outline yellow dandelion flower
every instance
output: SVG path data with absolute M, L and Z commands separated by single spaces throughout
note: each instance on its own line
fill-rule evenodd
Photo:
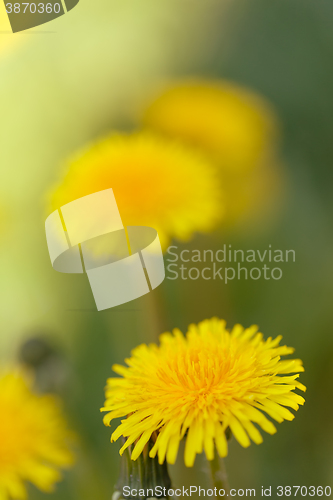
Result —
M 180 441 L 186 435 L 185 453 L 184 457 L 186 466 L 193 466 L 196 455 L 204 450 L 209 461 L 214 459 L 214 444 L 220 457 L 226 456 L 228 451 L 226 432 L 228 427 L 242 447 L 248 447 L 251 440 L 258 444 L 263 440 L 258 427 L 272 435 L 276 432 L 275 426 L 265 413 L 275 421 L 291 420 L 295 417 L 286 407 L 296 410 L 304 403 L 304 399 L 293 391 L 297 388 L 304 391 L 305 387 L 296 380 L 304 368 L 300 359 L 280 360 L 281 356 L 293 353 L 293 348 L 279 345 L 281 336 L 264 340 L 256 325 L 246 329 L 236 324 L 230 333 L 224 321 L 214 318 L 189 327 L 186 338 L 178 329 L 160 336 L 160 346 L 143 344 L 133 350 L 131 358 L 126 360 L 128 367 L 116 365 L 112 369 L 123 378 L 110 378 L 107 383 L 105 407 L 101 411 L 109 411 L 104 417 L 104 424 L 109 426 L 112 419 L 127 415 L 112 435 L 111 440 L 115 441 L 121 436 L 128 438 L 119 453 L 135 442 L 131 457 L 135 461 L 152 435 L 157 434 L 156 442 L 150 453 L 151 458 L 157 454 L 160 464 L 166 459 L 168 463 L 175 463 Z
M 0 377 L 0 413 L 1 417 L 0 434 L 0 500 L 12 499 L 17 500 L 23 500 L 27 498 L 26 488 L 24 482 L 29 481 L 45 493 L 53 491 L 54 484 L 62 478 L 59 469 L 71 466 L 73 462 L 73 456 L 68 447 L 67 441 L 70 435 L 61 412 L 57 399 L 51 395 L 38 395 L 32 392 L 30 384 L 22 374 L 11 370 Z
M 276 123 L 275 116 L 267 102 L 256 94 L 236 84 L 224 80 L 218 81 L 194 80 L 182 82 L 169 88 L 148 107 L 144 117 L 145 124 L 167 135 L 180 138 L 202 148 L 215 156 L 223 166 L 225 170 L 240 172 L 245 172 L 256 167 L 265 159 L 276 139 Z
M 188 240 L 196 231 L 203 232 L 212 230 L 223 212 L 220 188 L 214 165 L 203 156 L 173 140 L 164 139 L 145 132 L 128 135 L 115 134 L 98 142 L 71 160 L 61 183 L 55 188 L 51 197 L 53 210 L 80 197 L 108 188 L 113 189 L 124 225 L 137 225 L 153 227 L 158 231 L 162 246 L 166 247 L 173 236 L 181 240 Z
M 226 196 L 226 223 L 231 224 L 241 219 L 257 219 L 258 215 L 263 213 L 262 207 L 274 207 L 282 188 L 283 179 L 280 162 L 277 156 L 277 144 L 278 128 L 276 116 L 268 102 L 257 94 L 237 84 L 223 80 L 195 80 L 184 81 L 169 87 L 148 107 L 143 117 L 144 125 L 169 137 L 177 138 L 187 144 L 201 150 L 211 158 L 216 164 Z

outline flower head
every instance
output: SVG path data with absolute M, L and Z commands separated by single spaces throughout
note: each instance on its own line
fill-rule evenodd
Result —
M 165 139 L 145 132 L 128 135 L 115 134 L 95 144 L 70 161 L 64 178 L 52 193 L 53 209 L 83 196 L 108 188 L 113 189 L 124 225 L 144 225 L 153 227 L 158 231 L 162 247 L 166 247 L 173 236 L 181 240 L 188 240 L 196 231 L 203 232 L 210 231 L 219 220 L 223 211 L 221 192 L 214 165 L 199 153 L 173 140 Z
M 180 138 L 210 153 L 216 158 L 226 171 L 243 173 L 257 167 L 265 158 L 276 138 L 276 126 L 274 114 L 265 100 L 247 89 L 228 81 L 192 80 L 182 82 L 170 87 L 155 100 L 148 108 L 144 117 L 144 124 L 169 136 Z
M 281 356 L 293 353 L 294 349 L 279 345 L 281 338 L 263 340 L 263 336 L 255 325 L 246 329 L 236 324 L 230 333 L 227 329 L 224 321 L 214 318 L 189 327 L 186 338 L 178 329 L 160 336 L 160 346 L 143 344 L 133 350 L 131 358 L 126 360 L 128 367 L 116 365 L 112 369 L 123 378 L 110 378 L 107 382 L 105 407 L 101 411 L 108 411 L 104 418 L 105 425 L 110 425 L 111 419 L 127 415 L 112 435 L 111 440 L 116 440 L 121 436 L 128 437 L 120 453 L 132 443 L 136 443 L 132 453 L 133 461 L 138 457 L 152 434 L 157 432 L 157 439 L 150 453 L 151 458 L 157 454 L 161 464 L 166 458 L 169 463 L 175 463 L 180 441 L 186 434 L 185 464 L 192 467 L 196 455 L 204 450 L 209 461 L 214 458 L 214 444 L 221 457 L 228 455 L 226 432 L 229 427 L 237 441 L 244 447 L 249 447 L 251 438 L 257 445 L 263 441 L 258 427 L 273 435 L 276 431 L 275 426 L 265 413 L 275 421 L 291 420 L 295 417 L 286 407 L 296 410 L 304 403 L 304 399 L 293 391 L 297 389 L 305 390 L 304 386 L 296 380 L 303 369 L 302 363 L 299 359 L 281 360 Z
M 38 395 L 32 392 L 30 384 L 22 374 L 13 371 L 3 374 L 0 378 L 0 413 L 1 417 L 0 434 L 0 496 L 1 500 L 12 498 L 16 500 L 25 500 L 27 495 L 24 482 L 29 481 L 44 492 L 52 492 L 55 483 L 61 479 L 60 469 L 72 465 L 73 457 L 68 447 L 67 441 L 70 435 L 57 400 L 53 395 Z
M 143 117 L 143 125 L 168 137 L 176 138 L 204 153 L 217 165 L 218 172 L 225 194 L 226 215 L 224 221 L 231 225 L 238 220 L 249 219 L 257 220 L 263 213 L 262 208 L 274 208 L 283 186 L 283 174 L 277 152 L 277 143 L 278 129 L 276 116 L 270 105 L 264 98 L 252 91 L 235 83 L 224 80 L 212 80 L 194 79 L 180 82 L 170 86 L 149 105 Z

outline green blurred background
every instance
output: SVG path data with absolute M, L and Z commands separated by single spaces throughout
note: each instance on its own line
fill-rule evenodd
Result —
M 50 499 L 109 499 L 119 470 L 118 444 L 109 444 L 110 429 L 104 427 L 99 410 L 104 401 L 103 389 L 114 362 L 122 362 L 137 343 L 156 340 L 159 333 L 177 327 L 184 331 L 189 323 L 215 316 L 225 318 L 229 326 L 239 322 L 246 326 L 258 324 L 266 337 L 282 334 L 286 344 L 296 347 L 296 355 L 303 359 L 306 370 L 300 379 L 308 388 L 305 405 L 293 421 L 280 424 L 276 436 L 265 435 L 263 444 L 244 449 L 232 440 L 226 463 L 232 487 L 239 488 L 284 485 L 333 485 L 333 427 L 332 244 L 333 202 L 332 189 L 333 135 L 333 3 L 329 0 L 254 0 L 248 1 L 142 0 L 138 2 L 106 0 L 82 1 L 72 12 L 44 26 L 15 35 L 0 31 L 0 200 L 2 215 L 0 237 L 1 357 L 3 364 L 14 360 L 23 341 L 35 336 L 45 338 L 60 355 L 59 370 L 65 370 L 66 382 L 59 387 L 70 423 L 79 436 L 77 463 Z M 220 230 L 209 236 L 198 235 L 182 248 L 220 248 L 225 243 L 237 248 L 266 249 L 270 243 L 275 248 L 296 250 L 296 263 L 282 266 L 285 276 L 279 281 L 233 281 L 226 285 L 220 281 L 166 281 L 151 294 L 113 309 L 97 312 L 86 277 L 56 273 L 51 267 L 44 232 L 47 193 L 57 179 L 62 162 L 77 149 L 113 129 L 130 130 L 141 107 L 166 79 L 192 76 L 225 78 L 249 87 L 265 97 L 272 103 L 280 120 L 282 132 L 281 150 L 286 185 L 278 212 L 267 221 Z M 206 481 L 204 460 L 197 459 L 195 470 L 184 470 L 181 453 L 171 472 L 175 484 L 202 484 Z M 30 499 L 39 499 L 45 496 L 31 487 Z

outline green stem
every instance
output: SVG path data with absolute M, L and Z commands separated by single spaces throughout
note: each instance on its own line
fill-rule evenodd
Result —
M 218 491 L 222 489 L 225 491 L 225 497 L 230 496 L 230 490 L 226 470 L 223 459 L 219 457 L 215 450 L 215 455 L 213 460 L 209 461 L 210 468 L 213 486 Z

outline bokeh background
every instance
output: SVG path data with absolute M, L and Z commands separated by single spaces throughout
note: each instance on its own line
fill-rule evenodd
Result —
M 333 4 L 328 0 L 237 0 L 209 0 L 202 2 L 191 0 L 93 1 L 82 0 L 72 12 L 44 26 L 11 36 L 1 5 L 0 30 L 0 228 L 1 361 L 4 365 L 15 361 L 26 340 L 41 337 L 53 348 L 56 360 L 43 375 L 54 379 L 53 388 L 61 394 L 70 425 L 78 435 L 76 466 L 66 476 L 50 499 L 110 499 L 119 471 L 118 445 L 109 443 L 110 429 L 104 427 L 99 410 L 104 400 L 103 389 L 113 363 L 122 361 L 137 343 L 155 341 L 159 333 L 178 327 L 184 331 L 188 324 L 214 316 L 225 318 L 227 323 L 258 324 L 266 337 L 282 334 L 285 343 L 296 347 L 296 356 L 303 359 L 306 370 L 300 379 L 308 388 L 305 405 L 293 421 L 280 424 L 276 436 L 265 436 L 264 443 L 244 450 L 233 440 L 226 463 L 231 485 L 236 488 L 287 485 L 330 485 L 333 478 L 333 408 L 332 263 L 333 65 Z M 114 129 L 132 130 L 143 107 L 167 81 L 192 77 L 226 79 L 251 89 L 271 102 L 280 124 L 281 191 L 275 209 L 267 211 L 264 205 L 256 218 L 224 226 L 208 235 L 195 235 L 189 243 L 175 243 L 183 248 L 219 248 L 226 243 L 236 248 L 264 250 L 268 247 L 296 250 L 296 263 L 282 266 L 284 274 L 280 281 L 215 281 L 167 280 L 150 294 L 128 304 L 97 313 L 86 277 L 56 273 L 50 265 L 43 224 L 48 213 L 47 194 L 59 177 L 64 160 L 74 152 Z M 205 484 L 205 460 L 197 460 L 194 470 L 184 470 L 180 454 L 177 464 L 170 469 L 175 484 Z M 45 497 L 32 486 L 29 490 L 31 500 Z

